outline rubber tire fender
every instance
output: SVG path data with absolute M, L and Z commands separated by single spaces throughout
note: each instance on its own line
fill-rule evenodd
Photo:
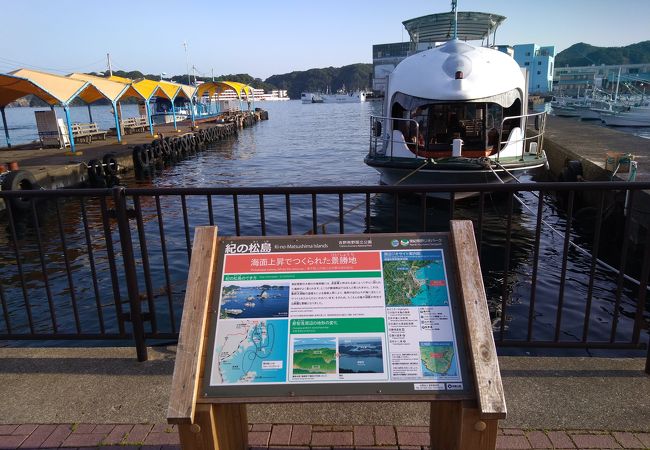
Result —
M 92 159 L 87 163 L 88 168 L 88 172 L 90 181 L 94 184 L 99 180 L 104 179 L 104 171 L 102 163 L 99 159 Z
M 149 157 L 148 153 L 144 147 L 140 146 L 136 146 L 133 150 L 133 158 L 136 169 L 146 169 L 149 165 Z
M 102 161 L 104 165 L 103 168 L 105 176 L 115 176 L 118 172 L 119 166 L 114 153 L 108 153 L 103 157 Z
M 25 170 L 9 171 L 4 177 L 2 183 L 2 191 L 35 190 L 40 189 L 32 173 Z M 19 197 L 9 198 L 8 201 L 9 205 L 15 210 L 25 211 L 29 209 L 31 205 L 31 199 Z

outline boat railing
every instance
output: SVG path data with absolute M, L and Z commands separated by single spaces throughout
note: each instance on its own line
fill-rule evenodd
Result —
M 523 115 L 503 117 L 499 130 L 498 150 L 495 160 L 498 162 L 502 150 L 509 144 L 519 145 L 521 142 L 521 159 L 523 160 L 525 153 L 535 153 L 538 158 L 542 155 L 544 134 L 548 113 L 545 111 Z M 517 127 L 521 127 L 522 134 L 520 139 L 509 140 L 510 132 Z M 508 132 L 504 139 L 504 130 L 508 124 Z
M 416 119 L 410 119 L 382 116 L 378 116 L 370 115 L 370 137 L 369 152 L 371 156 L 388 156 L 392 158 L 395 143 L 407 145 L 410 144 L 415 144 L 420 141 L 420 126 Z M 416 140 L 412 141 L 407 141 L 402 131 L 403 140 L 395 140 L 392 131 L 411 130 L 414 129 L 415 133 L 410 138 Z M 417 157 L 416 153 L 413 153 L 413 158 Z M 393 126 L 396 121 L 398 126 Z

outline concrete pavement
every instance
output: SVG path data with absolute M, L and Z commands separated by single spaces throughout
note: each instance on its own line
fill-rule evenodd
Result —
M 49 424 L 82 423 L 104 424 L 165 423 L 175 352 L 175 347 L 157 347 L 150 349 L 150 361 L 137 363 L 133 348 L 0 348 L 0 424 Z M 597 358 L 499 357 L 509 417 L 500 424 L 506 428 L 594 430 L 650 432 L 650 377 L 643 372 L 644 358 Z M 253 424 L 297 424 L 355 426 L 369 425 L 428 426 L 428 403 L 357 403 L 344 404 L 248 405 L 248 419 Z

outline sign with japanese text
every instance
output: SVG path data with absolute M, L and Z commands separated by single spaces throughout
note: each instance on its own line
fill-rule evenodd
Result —
M 253 238 L 228 238 L 220 240 L 218 270 L 203 391 L 207 397 L 226 397 L 381 394 L 392 395 L 443 392 L 450 395 L 466 395 L 471 389 L 460 323 L 462 317 L 456 297 L 455 270 L 447 233 L 312 236 Z

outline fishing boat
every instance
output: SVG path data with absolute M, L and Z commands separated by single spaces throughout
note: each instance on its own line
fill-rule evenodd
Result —
M 601 119 L 607 126 L 620 126 L 643 127 L 650 127 L 650 105 L 645 105 L 643 106 L 631 106 L 627 109 L 622 111 L 610 113 L 609 112 L 601 114 Z
M 366 95 L 365 91 L 348 92 L 343 88 L 335 93 L 323 93 L 303 92 L 301 95 L 301 100 L 303 104 L 316 103 L 360 103 L 366 101 Z
M 301 94 L 301 100 L 303 104 L 318 103 L 323 103 L 323 101 L 322 94 L 310 92 L 304 92 L 302 93 Z
M 472 36 L 479 41 L 494 31 L 495 15 L 487 13 L 457 13 L 452 1 L 452 12 L 425 16 L 427 23 L 436 23 L 440 32 L 432 40 L 443 40 L 448 30 L 457 30 L 443 44 L 408 57 L 398 64 L 389 77 L 382 116 L 372 116 L 370 148 L 364 162 L 378 171 L 384 184 L 435 184 L 498 183 L 511 181 L 525 171 L 547 165 L 546 155 L 541 146 L 547 112 L 529 114 L 525 75 L 511 56 L 492 47 L 476 46 L 455 37 Z M 473 35 L 470 30 L 479 28 L 482 21 L 486 33 Z M 473 193 L 458 193 L 454 198 L 462 198 Z M 449 194 L 440 194 L 441 198 L 449 198 Z M 460 30 L 463 23 L 469 31 Z M 458 14 L 463 14 L 460 24 Z
M 344 87 L 342 89 L 332 94 L 328 93 L 322 95 L 323 101 L 325 103 L 358 103 L 365 102 L 366 98 L 366 95 L 364 91 L 347 92 Z

